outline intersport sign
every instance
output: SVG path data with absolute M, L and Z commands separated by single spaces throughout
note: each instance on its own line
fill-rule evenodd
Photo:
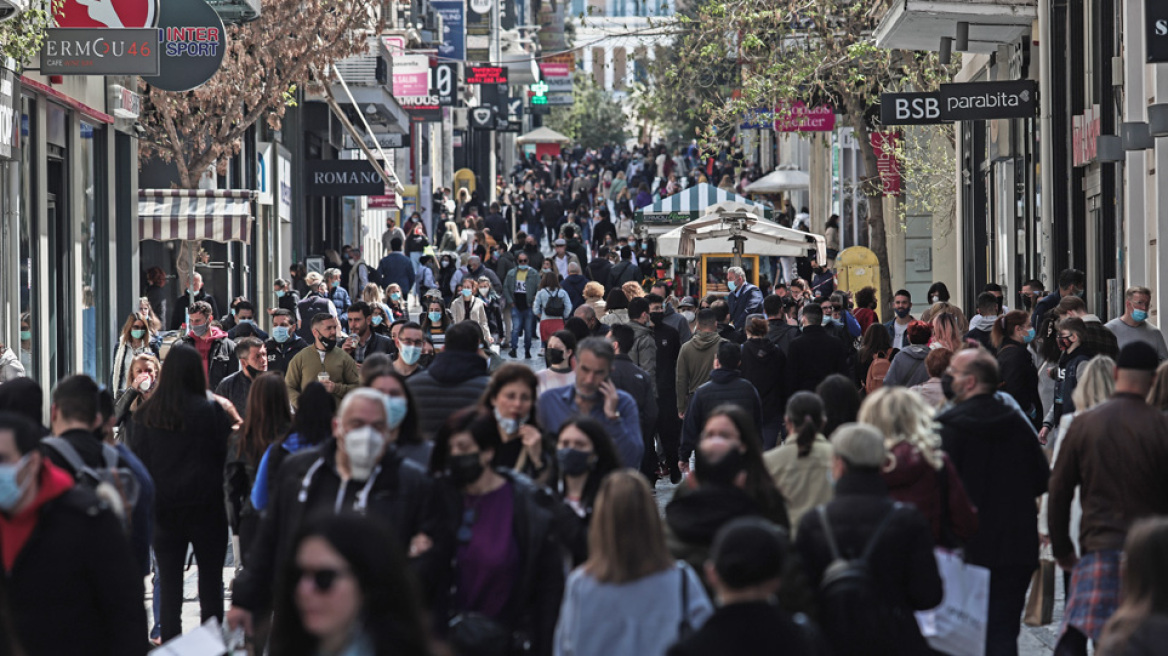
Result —
M 1027 118 L 1033 118 L 1038 112 L 1037 83 L 1030 80 L 953 84 L 942 84 L 939 91 L 922 93 L 887 93 L 881 95 L 881 123 L 885 126 L 935 124 L 958 121 Z

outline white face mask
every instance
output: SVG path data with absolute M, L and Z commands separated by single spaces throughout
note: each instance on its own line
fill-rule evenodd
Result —
M 687 322 L 692 322 L 695 317 L 695 313 L 691 311 L 688 310 L 680 312 Z
M 371 426 L 367 425 L 350 431 L 345 434 L 344 445 L 344 450 L 349 460 L 351 476 L 356 480 L 368 480 L 386 442 L 385 437 Z

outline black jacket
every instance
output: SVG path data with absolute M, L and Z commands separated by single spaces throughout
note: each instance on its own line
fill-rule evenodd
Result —
M 963 337 L 964 341 L 968 342 L 972 340 L 977 342 L 989 352 L 996 355 L 997 351 L 992 342 L 992 331 L 975 328 L 971 328 Z
M 767 337 L 771 342 L 775 344 L 784 355 L 788 355 L 791 342 L 800 336 L 799 327 L 788 324 L 785 319 L 768 319 L 769 327 Z
M 1084 346 L 1080 346 L 1072 353 L 1064 352 L 1059 360 L 1054 393 L 1053 408 L 1048 413 L 1050 420 L 1044 420 L 1043 424 L 1057 427 L 1063 415 L 1075 412 L 1073 393 L 1078 383 L 1079 367 L 1094 357 L 1094 353 Z
M 7 576 L 7 594 L 12 621 L 27 656 L 55 656 L 67 654 L 82 654 L 98 656 L 137 656 L 148 652 L 147 628 L 143 611 L 142 579 L 119 521 L 93 493 L 81 487 L 75 486 L 39 508 L 36 525 Z
M 318 294 L 311 294 L 300 301 L 297 309 L 298 323 L 297 333 L 305 342 L 310 344 L 314 342 L 314 338 L 312 334 L 312 319 L 317 314 L 331 314 L 330 309 L 332 303 L 329 299 Z M 338 316 L 346 309 L 337 309 Z
M 298 352 L 309 345 L 306 341 L 297 334 L 293 333 L 284 343 L 280 343 L 273 339 L 269 339 L 265 343 L 268 360 L 268 370 L 286 373 L 289 362 Z
M 920 632 L 912 612 L 936 607 L 943 600 L 943 585 L 936 566 L 930 528 L 923 516 L 911 506 L 903 505 L 895 510 L 880 473 L 849 471 L 836 482 L 834 500 L 827 504 L 828 518 L 840 552 L 844 558 L 858 558 L 877 528 L 890 512 L 896 512 L 874 549 L 868 566 L 878 590 L 888 604 L 896 624 L 896 655 L 932 654 Z M 796 546 L 812 586 L 817 589 L 832 558 L 818 511 L 810 511 L 804 515 L 798 528 Z M 823 626 L 830 643 L 832 634 L 842 627 Z
M 445 421 L 456 412 L 477 402 L 485 389 L 489 380 L 487 361 L 476 353 L 446 351 L 437 355 L 431 365 L 425 370 L 409 378 L 407 384 L 415 398 L 419 400 L 419 434 L 425 440 L 432 439 Z
M 1000 371 L 1001 389 L 1012 396 L 1018 403 L 1023 411 L 1035 426 L 1040 426 L 1044 415 L 1044 410 L 1038 390 L 1039 383 L 1037 370 L 1030 352 L 1022 343 L 1009 339 L 1005 339 L 996 355 Z
M 287 290 L 284 296 L 277 299 L 277 307 L 281 309 L 286 309 L 293 313 L 293 317 L 295 317 L 297 306 L 300 300 L 300 295 L 296 290 L 292 289 L 293 290 Z
M 800 615 L 794 618 L 772 603 L 760 602 L 744 602 L 720 606 L 699 630 L 669 648 L 665 656 L 772 656 L 778 653 L 788 656 L 823 656 L 826 652 L 817 631 L 806 616 Z
M 767 338 L 749 339 L 742 345 L 742 361 L 740 369 L 743 378 L 750 382 L 757 392 L 761 402 L 763 425 L 783 416 L 787 400 L 786 357 L 778 347 Z
M 223 474 L 226 461 L 228 440 L 231 432 L 231 421 L 218 402 L 204 397 L 191 397 L 182 408 L 174 408 L 175 412 L 182 412 L 183 426 L 181 431 L 166 430 L 142 425 L 140 410 L 133 420 L 130 447 L 146 467 L 156 485 L 156 516 L 160 521 L 177 511 L 184 509 L 224 509 Z
M 755 426 L 762 426 L 762 409 L 758 393 L 752 384 L 742 376 L 738 369 L 714 369 L 711 373 L 708 381 L 697 388 L 688 405 L 683 423 L 679 459 L 686 462 L 696 447 L 707 416 L 717 407 L 724 404 L 732 404 L 740 407 L 753 419 Z
M 215 394 L 225 397 L 233 403 L 241 418 L 246 419 L 247 400 L 253 380 L 246 375 L 244 371 L 240 370 L 224 378 L 214 389 Z
M 656 431 L 656 425 L 659 413 L 657 399 L 654 394 L 654 382 L 646 371 L 634 363 L 628 355 L 620 354 L 615 357 L 611 371 L 610 378 L 617 389 L 627 392 L 632 396 L 638 407 L 641 432 L 643 437 L 651 438 Z
M 978 508 L 979 530 L 966 544 L 967 562 L 987 567 L 1010 566 L 1036 566 L 1038 557 L 1037 498 L 1047 491 L 1050 470 L 1033 426 L 1017 410 L 998 401 L 993 395 L 983 394 L 959 403 L 936 418 L 941 425 L 942 446 L 958 471 L 970 500 Z
M 207 375 L 208 379 L 208 389 L 214 390 L 225 377 L 239 370 L 239 362 L 235 355 L 235 342 L 225 336 L 214 340 L 208 353 Z M 186 334 L 181 339 L 181 343 L 196 349 L 192 335 Z
M 255 612 L 269 607 L 275 581 L 295 542 L 295 536 L 305 519 L 316 512 L 333 512 L 340 492 L 345 510 L 356 510 L 360 496 L 368 483 L 355 481 L 342 483 L 336 469 L 337 441 L 330 439 L 315 448 L 304 450 L 286 458 L 280 465 L 270 499 L 245 562 L 234 583 L 233 604 Z M 453 535 L 442 504 L 438 502 L 434 482 L 421 467 L 403 459 L 392 449 L 387 449 L 376 475 L 372 476 L 364 514 L 381 519 L 391 528 L 404 553 L 408 553 L 410 541 L 419 533 L 426 533 L 435 545 L 422 556 L 410 559 L 425 599 L 433 599 L 434 585 L 448 559 Z
M 618 264 L 614 265 L 609 273 L 608 283 L 605 289 L 613 289 L 621 287 L 624 283 L 632 281 L 639 281 L 641 272 L 637 266 L 633 264 L 631 260 L 621 260 Z
M 529 635 L 533 645 L 530 653 L 539 656 L 549 656 L 553 653 L 554 633 L 564 589 L 564 552 L 556 533 L 556 500 L 546 489 L 538 487 L 525 476 L 505 469 L 496 469 L 497 473 L 506 478 L 513 487 L 514 498 L 513 533 L 519 548 L 520 573 L 501 620 L 513 630 Z M 439 481 L 441 498 L 445 506 L 449 533 L 455 534 L 464 515 L 463 493 L 445 479 Z M 435 615 L 442 617 L 456 613 L 458 609 L 452 608 L 453 590 L 451 584 L 439 587 L 446 595 L 435 609 Z M 448 582 L 456 580 L 454 570 L 447 568 Z M 450 556 L 454 556 L 453 545 L 448 551 Z
M 696 488 L 681 484 L 665 509 L 665 521 L 667 545 L 672 555 L 677 559 L 684 560 L 694 568 L 703 568 L 717 532 L 729 521 L 743 517 L 762 517 L 785 528 L 789 527 L 789 520 L 780 495 L 776 492 L 776 503 L 769 509 L 763 507 L 751 496 L 739 488 L 707 485 Z
M 607 258 L 595 257 L 587 266 L 587 273 L 590 279 L 599 283 L 607 287 L 613 266 Z
M 677 414 L 676 401 L 676 368 L 682 342 L 677 330 L 667 324 L 658 325 L 654 324 L 653 329 L 657 352 L 656 385 L 659 413 L 671 412 Z
M 822 326 L 806 326 L 799 337 L 792 340 L 789 348 L 787 362 L 788 389 L 790 393 L 801 391 L 812 391 L 828 376 L 836 373 L 847 375 L 849 371 L 848 350 L 840 340 L 827 333 Z
M 358 352 L 355 348 L 351 354 L 359 365 L 366 359 L 375 353 L 391 354 L 394 350 L 393 340 L 389 336 L 380 334 L 376 332 L 372 332 L 368 342 L 366 344 L 363 356 L 358 361 L 357 356 Z
M 186 315 L 190 301 L 188 294 L 184 293 L 174 301 L 170 317 L 170 330 L 179 330 L 186 320 Z M 212 317 L 220 317 L 218 305 L 215 299 L 203 289 L 198 292 L 193 299 L 197 302 L 204 301 L 210 304 L 212 311 Z

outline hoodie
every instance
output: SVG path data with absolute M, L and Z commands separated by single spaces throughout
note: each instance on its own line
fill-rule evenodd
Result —
M 925 345 L 910 345 L 902 350 L 894 357 L 884 380 L 884 386 L 898 386 L 911 387 L 926 382 L 929 377 L 924 361 L 931 350 Z
M 717 346 L 724 341 L 716 332 L 697 331 L 681 348 L 677 363 L 676 390 L 679 411 L 684 413 L 690 398 L 697 388 L 708 381 L 717 352 Z
M 419 435 L 426 440 L 432 439 L 444 422 L 458 410 L 476 403 L 488 384 L 488 362 L 476 352 L 447 351 L 437 355 L 431 365 L 425 370 L 409 378 L 407 384 L 416 399 L 426 399 L 425 403 L 419 404 Z
M 3 556 L 3 564 L 5 573 L 11 573 L 17 557 L 31 535 L 38 521 L 40 508 L 50 501 L 59 497 L 71 488 L 74 483 L 72 476 L 46 459 L 42 459 L 42 468 L 37 495 L 30 505 L 14 516 L 0 515 L 0 552 Z

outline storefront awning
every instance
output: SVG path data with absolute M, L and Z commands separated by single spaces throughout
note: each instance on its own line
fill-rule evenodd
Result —
M 647 224 L 664 224 L 681 225 L 703 216 L 709 207 L 728 201 L 735 201 L 744 205 L 761 207 L 763 217 L 768 218 L 772 215 L 772 210 L 764 205 L 707 183 L 701 183 L 682 190 L 675 194 L 659 200 L 654 204 L 636 210 L 635 217 Z
M 158 241 L 175 240 L 229 242 L 235 241 L 250 243 L 251 235 L 251 209 L 250 202 L 257 193 L 251 190 L 161 189 L 139 190 L 139 207 L 140 239 Z
M 707 254 L 721 254 L 734 252 L 734 236 L 745 236 L 744 253 L 767 256 L 783 256 L 804 257 L 810 249 L 815 251 L 819 262 L 826 262 L 826 251 L 825 238 L 821 235 L 796 230 L 749 215 L 730 216 L 717 215 L 705 217 L 674 229 L 657 238 L 657 254 L 664 257 L 695 257 Z

